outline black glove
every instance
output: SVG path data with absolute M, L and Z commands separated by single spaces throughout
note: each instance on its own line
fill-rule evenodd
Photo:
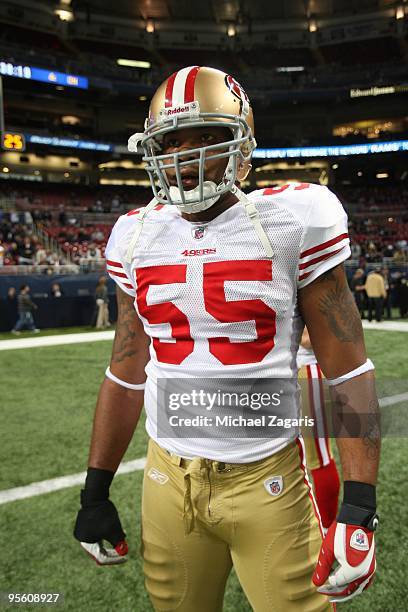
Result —
M 81 492 L 81 508 L 78 513 L 74 529 L 74 537 L 80 541 L 81 545 L 92 558 L 100 565 L 122 563 L 127 560 L 128 547 L 125 539 L 126 535 L 122 528 L 118 513 L 114 505 L 109 499 L 109 488 L 115 473 L 97 468 L 88 468 L 85 488 Z M 103 540 L 110 542 L 114 548 L 106 549 L 103 545 Z

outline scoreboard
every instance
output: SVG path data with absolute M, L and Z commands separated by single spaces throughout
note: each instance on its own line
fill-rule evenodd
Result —
M 23 134 L 14 132 L 7 132 L 7 131 L 2 134 L 2 148 L 9 151 L 10 150 L 22 152 L 25 150 L 25 138 Z
M 32 80 L 50 83 L 56 85 L 72 87 L 83 89 L 88 89 L 89 85 L 88 78 L 81 76 L 64 73 L 52 70 L 44 69 L 32 66 L 18 64 L 14 64 L 8 61 L 0 60 L 0 75 L 19 78 L 27 80 Z

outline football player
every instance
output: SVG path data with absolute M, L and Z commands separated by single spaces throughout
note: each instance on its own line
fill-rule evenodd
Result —
M 326 414 L 330 409 L 330 399 L 327 395 L 327 386 L 323 384 L 323 375 L 313 350 L 306 326 L 303 331 L 297 356 L 297 365 L 299 369 L 299 378 L 301 383 L 302 401 L 302 416 L 309 416 L 313 421 L 313 429 L 303 424 L 302 430 L 307 468 L 312 476 L 315 496 L 321 519 L 323 530 L 327 530 L 335 519 L 337 513 L 340 483 L 337 467 L 331 452 L 330 437 L 331 433 L 328 428 L 327 419 L 330 415 Z
M 160 86 L 152 99 L 144 132 L 129 139 L 130 151 L 141 146 L 155 197 L 148 205 L 120 217 L 113 229 L 106 251 L 108 272 L 117 284 L 118 319 L 111 361 L 98 396 L 87 475 L 74 535 L 99 563 L 117 563 L 127 552 L 125 536 L 116 508 L 109 498 L 110 484 L 134 432 L 144 402 L 150 439 L 143 488 L 142 515 L 142 552 L 146 587 L 155 609 L 185 612 L 220 612 L 226 583 L 232 564 L 254 611 L 320 612 L 363 591 L 371 582 L 375 569 L 376 484 L 379 455 L 377 408 L 372 363 L 367 359 L 360 319 L 341 264 L 350 255 L 346 215 L 338 199 L 325 187 L 303 184 L 259 190 L 246 195 L 239 188 L 249 172 L 255 143 L 252 110 L 246 93 L 233 77 L 213 68 L 193 66 L 175 72 Z M 359 437 L 338 437 L 344 483 L 344 497 L 340 512 L 322 541 L 318 514 L 304 466 L 304 452 L 295 419 L 278 435 L 224 435 L 220 429 L 198 425 L 177 436 L 162 425 L 169 416 L 166 389 L 213 380 L 252 380 L 279 379 L 280 385 L 297 377 L 296 356 L 304 320 L 321 367 L 329 382 L 343 431 L 349 432 L 348 413 L 359 423 Z M 285 409 L 289 416 L 297 415 L 297 388 L 286 384 Z M 184 414 L 198 415 L 188 393 L 179 395 Z M 115 548 L 106 550 L 104 540 Z

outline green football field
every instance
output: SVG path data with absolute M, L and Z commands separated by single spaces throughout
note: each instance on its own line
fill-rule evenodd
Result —
M 85 471 L 95 398 L 110 354 L 111 342 L 100 341 L 74 345 L 0 351 L 2 429 L 0 449 L 1 490 Z M 0 505 L 0 518 L 2 538 L 2 558 L 0 562 L 1 592 L 59 592 L 64 594 L 64 602 L 58 609 L 75 612 L 143 612 L 152 610 L 145 591 L 139 554 L 139 511 L 142 476 L 141 471 L 115 477 L 112 489 L 112 498 L 118 507 L 130 546 L 130 561 L 123 566 L 99 568 L 89 559 L 71 535 L 78 505 L 79 486 Z M 377 538 L 379 571 L 374 586 L 362 596 L 337 608 L 355 612 L 395 612 L 407 609 L 406 578 L 408 571 L 407 501 L 408 463 L 408 443 L 406 437 L 384 438 L 378 498 L 381 523 Z M 380 395 L 394 395 L 401 392 L 408 377 L 408 363 L 406 359 L 407 334 L 402 332 L 371 331 L 366 332 L 368 352 L 377 367 L 377 376 L 382 381 Z M 234 575 L 230 576 L 225 599 L 224 612 L 247 612 L 251 610 Z M 144 427 L 140 424 L 124 461 L 144 456 L 146 447 Z M 41 607 L 25 605 L 19 609 L 34 610 Z M 401 403 L 400 418 L 406 420 Z

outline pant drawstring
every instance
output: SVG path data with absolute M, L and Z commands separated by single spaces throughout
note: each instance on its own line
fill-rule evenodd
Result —
M 187 535 L 193 531 L 195 522 L 196 510 L 192 493 L 191 473 L 194 471 L 199 471 L 201 468 L 201 458 L 196 458 L 189 464 L 184 475 L 184 502 L 183 517 L 185 534 Z
M 187 535 L 193 530 L 194 526 L 194 510 L 191 497 L 191 479 L 190 474 L 185 474 L 184 479 L 184 510 L 183 514 L 184 528 L 185 535 Z

